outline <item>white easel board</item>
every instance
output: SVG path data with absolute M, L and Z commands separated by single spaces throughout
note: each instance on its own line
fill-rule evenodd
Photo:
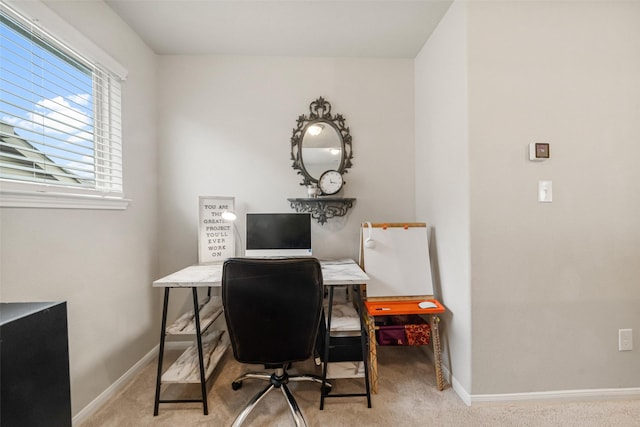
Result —
M 408 297 L 433 295 L 433 287 L 428 244 L 427 227 L 425 223 L 373 223 L 371 230 L 366 223 L 361 228 L 361 264 L 371 280 L 367 284 L 367 298 L 374 297 Z M 375 243 L 372 248 L 364 244 L 371 231 L 371 238 Z

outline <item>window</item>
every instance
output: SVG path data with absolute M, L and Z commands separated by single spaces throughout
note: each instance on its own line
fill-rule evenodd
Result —
M 114 73 L 81 55 L 26 18 L 2 3 L 0 9 L 0 179 L 4 206 L 7 198 L 18 193 L 31 195 L 47 193 L 56 197 L 73 197 L 77 206 L 80 198 L 123 200 L 121 125 L 121 80 Z

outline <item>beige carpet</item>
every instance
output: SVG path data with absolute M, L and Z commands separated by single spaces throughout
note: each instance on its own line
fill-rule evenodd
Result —
M 348 427 L 371 426 L 536 426 L 616 427 L 640 426 L 640 400 L 586 401 L 581 402 L 543 403 L 476 404 L 471 407 L 466 406 L 451 388 L 437 391 L 433 366 L 425 357 L 424 349 L 417 347 L 379 347 L 380 391 L 372 396 L 372 409 L 367 409 L 365 398 L 357 397 L 326 399 L 324 411 L 319 410 L 320 393 L 317 385 L 310 383 L 291 383 L 290 387 L 302 411 L 309 426 Z M 266 385 L 260 380 L 247 380 L 239 391 L 233 391 L 230 384 L 242 372 L 261 367 L 242 365 L 234 361 L 232 353 L 228 350 L 210 381 L 208 398 L 209 415 L 203 415 L 201 405 L 196 403 L 176 404 L 161 404 L 159 416 L 153 417 L 156 363 L 151 363 L 142 370 L 127 387 L 84 423 L 80 427 L 171 426 L 230 426 L 236 416 L 256 392 Z M 245 426 L 294 426 L 293 420 L 281 392 L 272 391 L 258 406 L 246 421 Z M 334 389 L 336 393 L 362 391 L 363 380 L 336 380 Z M 175 396 L 189 394 L 197 396 L 198 387 L 174 386 L 164 392 Z M 296 365 L 300 371 L 321 373 L 319 369 L 310 361 Z

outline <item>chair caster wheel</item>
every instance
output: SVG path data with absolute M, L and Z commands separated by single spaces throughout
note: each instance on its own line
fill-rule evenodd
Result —
M 232 388 L 235 392 L 235 390 L 239 390 L 242 386 L 242 382 L 240 381 L 235 381 L 233 382 L 232 383 Z

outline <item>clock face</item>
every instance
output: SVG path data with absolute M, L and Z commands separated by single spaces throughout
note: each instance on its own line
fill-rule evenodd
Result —
M 343 177 L 338 171 L 330 170 L 323 173 L 318 181 L 318 185 L 323 194 L 327 195 L 331 195 L 335 194 L 342 188 L 343 184 Z

